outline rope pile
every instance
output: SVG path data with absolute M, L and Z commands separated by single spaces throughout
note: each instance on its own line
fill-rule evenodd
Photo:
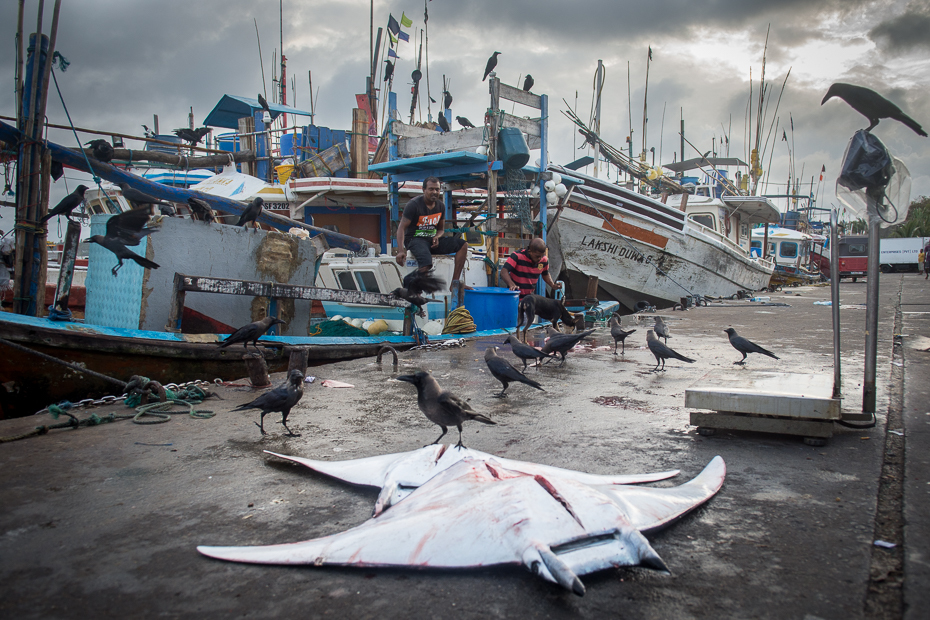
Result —
M 446 320 L 442 334 L 457 334 L 472 333 L 477 331 L 477 327 L 472 317 L 469 312 L 463 305 L 451 312 Z

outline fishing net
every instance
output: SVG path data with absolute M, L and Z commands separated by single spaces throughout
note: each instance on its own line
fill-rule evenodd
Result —
M 505 199 L 510 211 L 520 219 L 522 227 L 526 232 L 530 233 L 534 232 L 533 216 L 526 184 L 526 179 L 521 168 L 505 168 L 502 186 Z

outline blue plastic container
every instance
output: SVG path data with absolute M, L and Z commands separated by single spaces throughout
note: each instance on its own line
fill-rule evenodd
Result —
M 230 152 L 239 152 L 241 149 L 238 134 L 233 132 L 234 133 L 228 133 L 217 135 L 217 145 L 219 150 Z
M 522 168 L 529 160 L 530 156 L 530 152 L 526 141 L 520 129 L 513 127 L 505 127 L 499 130 L 498 151 L 498 158 L 502 161 L 505 168 L 512 169 Z
M 295 135 L 294 133 L 283 133 L 280 138 L 280 157 L 293 157 L 294 153 Z M 301 144 L 301 136 L 300 132 L 297 132 L 296 137 L 296 144 Z
M 464 299 L 465 308 L 469 311 L 479 331 L 494 329 L 513 329 L 516 323 L 519 298 L 519 291 L 512 291 L 506 288 L 492 287 L 477 287 L 470 290 L 465 290 Z

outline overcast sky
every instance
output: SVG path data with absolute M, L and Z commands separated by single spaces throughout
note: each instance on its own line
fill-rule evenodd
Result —
M 703 153 L 730 136 L 730 156 L 746 157 L 747 111 L 751 86 L 756 107 L 766 30 L 770 30 L 765 77 L 771 87 L 765 123 L 767 133 L 785 75 L 791 70 L 777 114 L 779 122 L 773 158 L 766 151 L 762 169 L 772 171 L 767 193 L 784 193 L 789 170 L 789 145 L 793 144 L 796 174 L 804 180 L 806 192 L 826 165 L 823 207 L 835 203 L 834 182 L 849 136 L 869 123 L 839 99 L 819 104 L 831 82 L 844 81 L 878 90 L 930 131 L 930 0 L 768 0 L 672 0 L 649 2 L 523 0 L 436 0 L 429 3 L 429 92 L 440 102 L 443 74 L 451 81 L 453 112 L 479 123 L 488 105 L 487 83 L 480 80 L 491 52 L 501 51 L 497 72 L 502 81 L 518 86 L 526 72 L 535 76 L 534 92 L 550 96 L 550 161 L 566 164 L 586 152 L 574 150 L 575 134 L 561 111 L 577 102 L 580 117 L 588 119 L 598 58 L 606 65 L 601 122 L 603 140 L 624 149 L 632 115 L 634 152 L 642 148 L 643 102 L 647 49 L 654 50 L 649 72 L 647 144 L 665 164 L 680 156 L 678 129 L 683 114 L 686 137 Z M 224 93 L 254 97 L 263 90 L 262 65 L 270 94 L 273 50 L 280 47 L 279 0 L 63 0 L 57 46 L 72 65 L 57 78 L 75 126 L 139 135 L 157 113 L 162 134 L 186 125 L 190 107 L 199 126 Z M 310 110 L 308 71 L 312 72 L 318 125 L 350 129 L 354 95 L 364 91 L 369 62 L 369 0 L 284 0 L 284 50 L 297 90 L 288 94 L 288 103 Z M 413 20 L 409 43 L 401 42 L 394 86 L 401 110 L 410 110 L 410 83 L 424 11 L 423 0 L 374 1 L 375 29 L 404 12 Z M 895 121 L 885 120 L 873 132 L 907 165 L 912 176 L 912 198 L 930 194 L 930 141 Z M 0 93 L 0 115 L 15 116 L 13 84 L 18 1 L 0 1 L 0 75 L 7 86 Z M 47 111 L 50 123 L 68 123 L 53 85 Z M 73 187 L 81 176 L 72 171 L 54 186 L 53 203 Z M 26 0 L 26 31 L 35 32 L 38 0 Z M 49 137 L 63 145 L 74 146 L 71 134 L 54 130 Z M 1 209 L 0 229 L 12 226 L 12 208 Z M 43 31 L 50 31 L 53 0 L 47 0 Z M 258 23 L 263 52 L 260 65 L 254 20 Z M 633 106 L 628 105 L 628 62 Z M 698 154 L 686 146 L 685 159 Z M 785 127 L 790 142 L 780 141 Z

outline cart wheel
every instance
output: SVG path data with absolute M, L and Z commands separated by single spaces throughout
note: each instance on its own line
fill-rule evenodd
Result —
M 806 437 L 802 439 L 805 445 L 816 447 L 821 447 L 827 444 L 827 438 L 810 437 Z
M 711 436 L 716 433 L 716 429 L 707 427 L 698 427 L 696 432 L 700 435 L 705 436 Z

